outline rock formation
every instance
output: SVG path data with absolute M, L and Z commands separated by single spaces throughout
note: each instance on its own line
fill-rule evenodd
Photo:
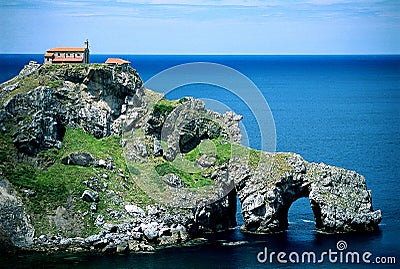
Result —
M 367 190 L 364 178 L 355 172 L 323 164 L 309 163 L 295 153 L 270 153 L 251 150 L 240 145 L 241 137 L 238 123 L 242 117 L 231 112 L 221 114 L 205 109 L 204 103 L 193 98 L 184 98 L 178 101 L 166 101 L 158 94 L 144 88 L 142 81 L 133 67 L 126 70 L 101 64 L 87 65 L 41 65 L 31 62 L 13 79 L 0 85 L 0 246 L 15 246 L 21 248 L 39 250 L 101 250 L 105 252 L 150 251 L 158 246 L 182 244 L 203 233 L 235 228 L 236 196 L 240 199 L 244 221 L 241 231 L 256 233 L 271 233 L 283 231 L 288 227 L 287 215 L 291 204 L 300 197 L 308 197 L 314 214 L 317 230 L 326 232 L 375 231 L 381 219 L 381 211 L 373 211 L 371 192 Z M 160 180 L 166 185 L 165 190 L 188 190 L 177 201 L 160 205 L 140 189 L 133 179 L 148 174 L 147 168 L 159 174 Z M 215 197 L 206 197 L 214 203 L 191 205 L 182 201 L 193 198 L 190 188 L 215 183 Z M 81 133 L 71 131 L 79 129 L 97 139 L 81 147 L 71 142 L 74 134 L 88 138 Z M 177 157 L 186 159 L 192 170 L 188 172 L 177 170 L 172 163 Z M 57 174 L 51 171 L 63 171 L 70 168 L 75 178 L 63 178 L 65 185 L 57 185 Z M 141 134 L 129 142 L 123 134 L 134 130 Z M 56 204 L 43 204 L 40 195 L 50 196 Z M 126 152 L 127 165 L 121 156 L 122 148 Z M 208 141 L 213 141 L 214 151 L 210 150 Z M 86 235 L 81 232 L 88 227 L 92 227 Z M 184 208 L 169 208 L 170 204 Z M 233 146 L 239 149 L 233 155 Z M 65 139 L 69 131 L 73 136 Z M 112 136 L 117 140 L 106 140 Z M 117 154 L 112 157 L 109 151 Z
M 60 148 L 63 135 L 67 126 L 73 128 L 79 127 L 98 138 L 104 137 L 113 134 L 121 134 L 122 128 L 121 124 L 126 118 L 125 112 L 128 106 L 142 107 L 143 103 L 141 97 L 143 93 L 142 81 L 135 71 L 127 72 L 119 72 L 115 69 L 98 67 L 91 67 L 76 65 L 72 65 L 68 68 L 55 68 L 50 65 L 38 65 L 33 63 L 24 68 L 15 82 L 3 87 L 0 96 L 3 103 L 3 107 L 0 113 L 0 129 L 7 130 L 6 123 L 16 119 L 20 119 L 18 128 L 13 135 L 15 145 L 19 151 L 29 155 L 34 155 L 41 150 L 55 147 Z M 41 83 L 35 88 L 29 88 L 28 83 Z M 17 91 L 27 91 L 22 94 Z M 13 98 L 8 98 L 10 93 Z
M 30 222 L 29 215 L 26 214 L 23 203 L 16 193 L 11 190 L 9 182 L 0 180 L 0 248 L 1 251 L 1 245 L 7 244 L 12 246 L 21 247 L 27 246 L 32 244 L 32 240 L 34 235 L 34 229 Z
M 243 231 L 255 233 L 272 233 L 284 231 L 288 226 L 288 211 L 292 203 L 301 197 L 308 197 L 313 211 L 317 230 L 322 232 L 335 233 L 358 231 L 373 231 L 378 229 L 378 225 L 381 220 L 381 210 L 372 210 L 372 202 L 371 191 L 367 190 L 364 177 L 355 172 L 324 164 L 308 163 L 299 155 L 292 153 L 263 153 L 260 158 L 260 165 L 253 169 L 242 163 L 232 165 L 230 169 L 230 175 L 235 180 L 237 193 L 242 205 L 242 211 L 244 219 Z

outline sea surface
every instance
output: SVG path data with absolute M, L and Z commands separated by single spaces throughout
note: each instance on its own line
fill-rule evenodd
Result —
M 268 255 L 272 252 L 287 252 L 286 261 L 290 252 L 303 253 L 313 251 L 318 255 L 330 249 L 341 254 L 336 245 L 339 240 L 344 240 L 347 244 L 345 251 L 371 252 L 371 264 L 346 264 L 344 260 L 331 263 L 326 256 L 323 264 L 299 263 L 298 267 L 332 267 L 397 268 L 400 263 L 400 83 L 400 56 L 385 55 L 351 56 L 253 56 L 121 55 L 91 55 L 91 62 L 104 62 L 107 57 L 119 57 L 130 60 L 145 82 L 161 71 L 176 65 L 195 62 L 209 62 L 225 65 L 238 71 L 253 81 L 268 103 L 272 113 L 276 130 L 276 150 L 300 153 L 308 161 L 321 162 L 354 170 L 365 176 L 368 189 L 372 190 L 374 209 L 381 209 L 383 217 L 379 232 L 367 234 L 351 234 L 329 235 L 316 233 L 308 198 L 303 198 L 293 203 L 289 211 L 289 227 L 286 232 L 274 235 L 253 235 L 243 234 L 237 229 L 233 231 L 208 235 L 209 244 L 176 248 L 169 248 L 152 253 L 121 255 L 60 255 L 56 256 L 24 255 L 10 258 L 15 267 L 64 268 L 255 268 L 291 268 L 294 263 L 280 264 L 275 257 L 272 264 L 268 261 L 260 263 L 256 256 L 267 248 Z M 179 98 L 185 96 L 217 100 L 244 117 L 243 124 L 247 132 L 246 144 L 259 149 L 263 147 L 252 111 L 257 108 L 243 102 L 222 88 L 210 85 L 195 84 L 178 88 L 168 93 L 167 98 Z M 31 60 L 43 63 L 43 55 L 0 55 L 0 83 L 18 74 L 21 68 Z M 385 265 L 374 263 L 376 257 L 395 257 L 397 265 Z M 237 218 L 239 223 L 243 221 L 239 212 Z M 241 245 L 228 244 L 239 241 Z M 252 96 L 250 89 L 247 95 Z

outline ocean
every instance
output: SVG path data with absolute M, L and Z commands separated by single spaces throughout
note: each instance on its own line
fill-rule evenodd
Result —
M 321 162 L 354 170 L 365 176 L 368 189 L 372 190 L 374 209 L 381 209 L 383 217 L 379 232 L 366 234 L 350 234 L 328 235 L 315 233 L 313 216 L 307 197 L 293 203 L 289 211 L 289 227 L 286 232 L 274 235 L 253 235 L 243 234 L 238 230 L 208 235 L 209 244 L 175 248 L 168 248 L 152 253 L 121 255 L 77 255 L 73 254 L 56 256 L 24 255 L 12 258 L 17 267 L 29 268 L 32 264 L 36 267 L 67 268 L 71 267 L 80 268 L 268 268 L 275 267 L 286 268 L 295 265 L 299 267 L 321 266 L 327 268 L 335 266 L 344 268 L 365 266 L 362 261 L 358 264 L 337 261 L 333 263 L 326 258 L 323 264 L 306 263 L 294 264 L 290 262 L 283 264 L 274 259 L 272 264 L 268 261 L 260 263 L 256 256 L 267 248 L 268 252 L 302 253 L 312 251 L 319 254 L 329 250 L 338 251 L 336 244 L 340 239 L 347 243 L 347 251 L 372 252 L 370 267 L 395 268 L 396 265 L 382 265 L 377 262 L 389 262 L 391 256 L 396 258 L 397 266 L 400 262 L 400 202 L 399 198 L 400 158 L 400 55 L 307 56 L 261 56 L 153 55 L 91 55 L 91 62 L 104 62 L 107 57 L 119 57 L 130 60 L 145 82 L 163 70 L 181 64 L 196 62 L 208 62 L 222 64 L 238 71 L 250 79 L 255 84 L 266 100 L 272 113 L 276 130 L 276 150 L 300 153 L 307 161 Z M 246 104 L 225 90 L 214 85 L 195 84 L 180 87 L 168 93 L 166 97 L 174 99 L 186 96 L 216 100 L 243 116 L 243 125 L 247 131 L 246 144 L 258 149 L 263 147 L 252 110 L 266 108 L 248 108 Z M 0 55 L 0 83 L 18 74 L 20 69 L 32 59 L 43 63 L 43 55 Z M 225 243 L 241 241 L 240 245 Z M 237 220 L 241 222 L 241 215 L 237 213 Z

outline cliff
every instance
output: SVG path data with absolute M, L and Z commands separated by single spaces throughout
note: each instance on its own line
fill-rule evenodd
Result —
M 257 233 L 281 232 L 288 227 L 287 216 L 290 205 L 299 197 L 309 197 L 318 230 L 327 232 L 376 231 L 382 212 L 373 210 L 371 192 L 367 190 L 364 178 L 355 172 L 323 164 L 308 163 L 295 153 L 270 153 L 253 150 L 240 145 L 240 131 L 238 124 L 242 117 L 231 112 L 220 114 L 206 109 L 202 101 L 190 98 L 173 101 L 163 99 L 161 95 L 144 88 L 141 78 L 133 67 L 126 70 L 101 64 L 83 65 L 41 65 L 31 62 L 15 78 L 0 85 L 0 247 L 36 250 L 102 250 L 107 252 L 148 251 L 158 246 L 184 244 L 204 233 L 235 228 L 236 196 L 240 199 L 244 221 L 241 231 Z

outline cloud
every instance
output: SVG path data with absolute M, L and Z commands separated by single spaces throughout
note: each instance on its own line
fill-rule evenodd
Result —
M 246 1 L 240 0 L 219 0 L 221 1 L 213 0 L 206 0 L 202 1 L 196 0 L 192 1 L 186 0 L 151 0 L 147 1 L 129 0 L 117 0 L 117 2 L 122 3 L 138 4 L 155 5 L 173 5 L 196 6 L 239 6 L 250 7 L 265 6 L 274 5 L 264 1 L 250 0 Z

